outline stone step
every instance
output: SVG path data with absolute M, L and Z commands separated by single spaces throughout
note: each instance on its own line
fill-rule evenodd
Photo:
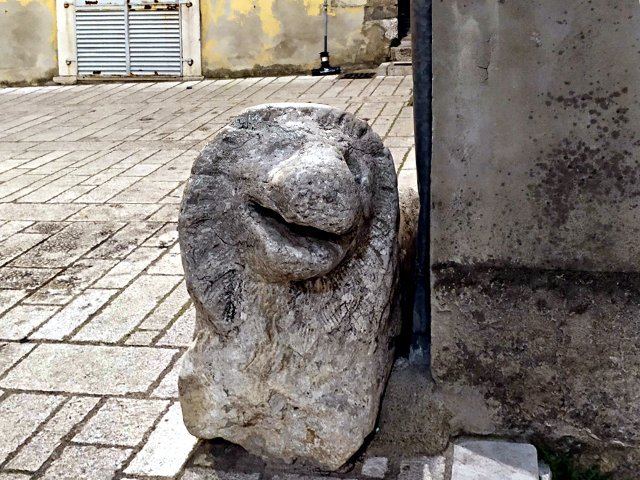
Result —
M 406 36 L 401 42 L 398 46 L 391 48 L 391 62 L 412 62 L 412 45 L 411 36 Z
M 454 443 L 451 474 L 451 480 L 538 480 L 542 478 L 551 480 L 550 474 L 545 470 L 545 477 L 541 477 L 536 448 L 532 444 L 517 443 L 502 441 L 493 441 L 469 439 L 462 439 Z
M 391 48 L 391 60 L 394 62 L 411 62 L 412 58 L 412 49 L 410 45 L 407 47 L 401 46 Z
M 399 46 L 391 48 L 391 61 L 380 65 L 378 71 L 378 75 L 394 76 L 403 75 L 412 75 L 412 45 L 411 36 L 409 35 L 401 41 Z
M 408 76 L 412 75 L 412 62 L 386 62 L 381 64 L 378 68 L 377 73 L 378 76 Z

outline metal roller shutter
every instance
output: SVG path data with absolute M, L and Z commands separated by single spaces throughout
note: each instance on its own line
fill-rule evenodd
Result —
M 129 10 L 129 39 L 131 70 L 132 75 L 168 75 L 179 76 L 181 72 L 181 46 L 180 17 L 178 8 L 171 10 L 169 5 L 166 10 Z
M 76 34 L 78 61 L 78 75 L 86 76 L 180 76 L 182 72 L 182 63 L 180 13 L 178 0 L 122 0 L 76 0 Z
M 88 0 L 76 5 L 76 34 L 78 61 L 78 75 L 124 75 L 128 74 L 127 63 L 127 30 L 124 0 Z

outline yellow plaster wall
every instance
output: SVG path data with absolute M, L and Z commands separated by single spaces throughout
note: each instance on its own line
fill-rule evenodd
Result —
M 55 0 L 0 0 L 0 82 L 30 82 L 43 79 L 49 79 L 56 74 L 57 66 L 56 47 L 57 39 L 55 9 Z
M 222 69 L 238 70 L 277 65 L 309 66 L 319 64 L 319 53 L 323 48 L 323 0 L 201 0 L 202 42 L 203 69 L 206 74 Z M 367 36 L 363 33 L 364 5 L 335 8 L 330 9 L 330 49 L 333 63 L 355 63 L 368 61 Z
M 319 53 L 323 47 L 323 29 L 322 0 L 201 0 L 201 22 L 203 74 L 214 74 L 222 70 L 244 70 L 259 67 L 287 66 L 304 69 L 319 65 Z M 0 0 L 0 82 L 31 82 L 50 79 L 57 74 L 57 51 L 55 5 L 56 0 Z M 331 0 L 341 6 L 330 8 L 330 39 L 329 48 L 334 66 L 378 61 L 388 45 L 383 32 L 375 27 L 364 27 L 364 0 Z

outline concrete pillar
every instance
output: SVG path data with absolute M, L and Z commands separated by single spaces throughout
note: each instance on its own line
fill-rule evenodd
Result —
M 450 0 L 434 3 L 434 117 L 432 264 L 434 277 L 432 337 L 433 374 L 438 387 L 466 392 L 484 400 L 476 406 L 492 420 L 481 429 L 463 422 L 462 429 L 471 433 L 534 435 L 555 447 L 568 440 L 612 470 L 637 472 L 640 440 L 640 273 L 640 45 L 640 4 L 635 0 Z

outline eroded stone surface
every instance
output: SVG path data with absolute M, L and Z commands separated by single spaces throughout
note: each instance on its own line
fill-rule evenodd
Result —
M 185 422 L 192 433 L 203 438 L 224 437 L 259 455 L 288 461 L 301 460 L 335 470 L 355 453 L 374 426 L 380 399 L 391 366 L 392 342 L 398 329 L 394 311 L 397 262 L 398 197 L 393 161 L 377 135 L 366 124 L 349 114 L 327 107 L 306 104 L 262 106 L 246 111 L 221 133 L 196 160 L 181 208 L 179 231 L 188 288 L 197 311 L 196 343 L 186 356 L 179 383 Z

